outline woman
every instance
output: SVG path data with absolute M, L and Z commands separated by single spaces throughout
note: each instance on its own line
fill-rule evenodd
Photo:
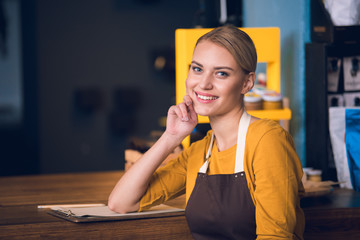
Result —
M 118 182 L 109 198 L 109 208 L 118 212 L 140 211 L 178 196 L 186 192 L 186 200 L 187 204 L 185 212 L 189 227 L 195 239 L 302 239 L 304 227 L 304 216 L 299 204 L 299 196 L 304 190 L 301 182 L 302 167 L 294 148 L 291 136 L 274 121 L 266 119 L 258 119 L 247 114 L 244 108 L 243 97 L 254 85 L 257 58 L 254 44 L 247 34 L 233 26 L 224 26 L 215 29 L 201 37 L 197 42 L 186 83 L 187 93 L 182 104 L 170 107 L 168 113 L 166 130 L 159 140 L 153 146 Z M 197 123 L 197 114 L 209 117 L 211 129 L 205 138 L 194 143 L 177 158 L 171 161 L 164 167 L 156 170 L 163 160 L 193 130 Z

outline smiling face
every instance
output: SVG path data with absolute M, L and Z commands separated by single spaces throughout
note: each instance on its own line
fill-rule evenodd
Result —
M 208 116 L 220 116 L 228 114 L 240 112 L 243 107 L 243 95 L 251 89 L 253 82 L 251 82 L 251 77 L 253 73 L 245 74 L 232 55 L 224 48 L 208 40 L 199 42 L 194 51 L 192 61 L 186 83 L 187 93 L 193 100 L 195 110 L 199 115 Z

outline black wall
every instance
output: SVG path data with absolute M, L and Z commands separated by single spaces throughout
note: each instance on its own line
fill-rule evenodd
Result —
M 172 64 L 160 73 L 153 68 L 153 59 L 159 54 L 165 54 L 169 59 L 173 59 L 175 41 L 174 37 L 175 29 L 193 27 L 195 13 L 198 9 L 198 1 L 186 0 L 182 1 L 108 0 L 23 0 L 22 5 L 23 65 L 24 119 L 22 125 L 9 134 L 13 139 L 13 143 L 0 154 L 2 165 L 1 175 L 65 172 L 113 170 L 124 168 L 124 151 L 129 136 L 146 136 L 153 130 L 162 130 L 158 122 L 161 117 L 166 116 L 168 107 L 174 103 L 175 91 L 175 74 Z M 0 137 L 5 143 L 10 137 Z

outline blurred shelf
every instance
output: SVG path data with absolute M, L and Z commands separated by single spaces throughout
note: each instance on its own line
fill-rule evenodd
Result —
M 265 110 L 257 110 L 247 111 L 249 114 L 255 117 L 262 118 L 266 118 L 274 120 L 290 120 L 292 116 L 292 113 L 290 109 L 288 108 L 282 108 L 284 109 Z M 201 123 L 209 123 L 208 117 L 204 116 L 199 116 L 198 120 L 200 124 Z

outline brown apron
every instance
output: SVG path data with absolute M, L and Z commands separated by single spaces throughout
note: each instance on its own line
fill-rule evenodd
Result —
M 251 198 L 246 179 L 243 166 L 246 135 L 251 118 L 245 111 L 241 118 L 239 125 L 235 166 L 235 174 L 229 174 L 207 175 L 209 161 L 214 139 L 214 135 L 212 135 L 210 144 L 204 165 L 200 168 L 195 185 L 186 207 L 185 213 L 191 233 L 195 239 L 244 239 L 248 240 L 257 238 L 256 237 L 255 207 Z

